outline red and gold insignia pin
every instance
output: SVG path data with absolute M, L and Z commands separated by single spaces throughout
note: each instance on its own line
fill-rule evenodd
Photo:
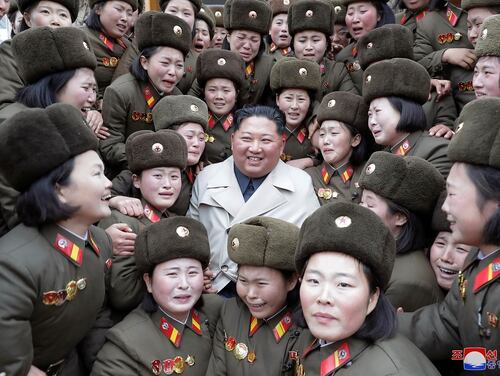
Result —
M 498 257 L 485 268 L 476 275 L 474 282 L 473 289 L 474 293 L 475 293 L 488 283 L 500 276 L 500 257 Z
M 232 351 L 235 349 L 236 344 L 236 340 L 234 337 L 230 336 L 226 338 L 224 345 L 226 350 L 231 352 Z
M 487 312 L 488 321 L 489 325 L 493 328 L 497 328 L 498 324 L 498 318 L 496 314 L 495 313 Z

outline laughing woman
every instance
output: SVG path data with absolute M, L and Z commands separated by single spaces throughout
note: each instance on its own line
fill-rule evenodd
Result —
M 16 208 L 21 224 L 0 239 L 0 279 L 5 282 L 0 285 L 0 329 L 2 336 L 0 343 L 0 361 L 2 372 L 11 375 L 75 375 L 80 374 L 70 359 L 77 345 L 93 326 L 105 298 L 105 260 L 112 254 L 107 234 L 92 225 L 110 214 L 107 200 L 110 195 L 111 182 L 104 176 L 104 166 L 97 153 L 98 140 L 87 126 L 78 110 L 67 104 L 55 104 L 43 109 L 29 109 L 16 114 L 2 125 L 0 132 L 0 172 L 8 178 L 9 184 L 21 193 Z
M 186 217 L 176 217 L 167 219 L 147 226 L 138 236 L 135 254 L 137 268 L 147 289 L 147 293 L 141 305 L 108 332 L 107 341 L 99 353 L 91 374 L 97 376 L 105 376 L 122 375 L 126 376 L 170 374 L 205 375 L 212 348 L 212 340 L 219 315 L 222 299 L 216 295 L 202 295 L 203 287 L 203 269 L 207 267 L 210 257 L 210 250 L 206 230 L 200 222 Z
M 134 62 L 131 68 L 131 73 L 120 77 L 106 90 L 103 103 L 103 119 L 111 134 L 100 146 L 102 154 L 110 169 L 117 173 L 126 168 L 127 164 L 125 153 L 125 141 L 130 135 L 139 130 L 154 130 L 153 121 L 151 111 L 160 99 L 167 95 L 177 95 L 181 93 L 176 87 L 184 72 L 184 59 L 191 45 L 191 35 L 188 25 L 182 20 L 175 16 L 157 12 L 147 12 L 140 16 L 135 26 L 135 32 L 140 55 Z
M 310 175 L 321 205 L 338 200 L 359 202 L 361 198 L 358 185 L 358 181 L 365 162 L 368 158 L 369 150 L 367 116 L 368 108 L 362 97 L 351 93 L 334 92 L 325 96 L 317 112 L 319 126 L 318 135 L 318 145 L 323 158 L 323 164 L 305 170 Z
M 384 291 L 389 281 L 394 263 L 395 247 L 393 238 L 389 231 L 375 214 L 353 203 L 334 203 L 320 208 L 305 221 L 301 229 L 295 256 L 295 264 L 301 276 L 300 298 L 303 316 L 301 325 L 306 326 L 292 350 L 288 352 L 294 375 L 371 375 L 378 376 L 393 375 L 410 376 L 439 374 L 427 358 L 406 337 L 395 335 L 396 323 L 395 311 L 385 296 Z
M 270 83 L 270 87 L 276 95 L 276 105 L 283 113 L 285 117 L 285 129 L 283 137 L 286 141 L 284 150 L 280 158 L 285 162 L 302 169 L 313 166 L 315 159 L 314 150 L 308 136 L 306 120 L 312 113 L 312 106 L 320 86 L 320 68 L 318 64 L 314 62 L 305 60 L 301 60 L 291 57 L 286 57 L 279 60 L 274 66 L 271 72 Z
M 288 342 L 295 337 L 296 328 L 291 314 L 298 307 L 297 284 L 297 276 L 294 269 L 293 256 L 297 241 L 299 229 L 294 225 L 281 220 L 267 217 L 255 217 L 232 227 L 229 233 L 228 248 L 229 257 L 238 265 L 238 276 L 236 287 L 238 297 L 227 300 L 222 309 L 214 340 L 214 346 L 206 376 L 237 375 L 241 376 L 266 375 L 281 375 L 286 359 Z

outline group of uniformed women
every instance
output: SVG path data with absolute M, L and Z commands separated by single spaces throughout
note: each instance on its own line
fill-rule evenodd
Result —
M 500 371 L 500 326 L 500 41 L 500 0 L 465 0 L 460 4 L 438 0 L 397 1 L 395 11 L 383 0 L 227 0 L 223 6 L 207 6 L 199 0 L 161 0 L 158 11 L 144 12 L 138 0 L 92 0 L 83 27 L 72 26 L 78 15 L 78 0 L 17 0 L 23 18 L 18 32 L 0 47 L 0 375 L 300 375 L 457 375 L 471 366 L 493 375 Z M 187 216 L 193 184 L 204 166 L 225 161 L 232 153 L 232 131 L 240 108 L 260 104 L 278 108 L 284 123 L 282 161 L 309 174 L 320 207 L 299 228 L 283 220 L 258 216 L 228 228 L 227 254 L 238 267 L 235 295 L 220 296 L 211 289 L 210 246 L 204 225 Z M 455 360 L 454 353 L 475 347 L 480 354 Z

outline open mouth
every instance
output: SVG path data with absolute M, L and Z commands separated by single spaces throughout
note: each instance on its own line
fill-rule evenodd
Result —
M 204 44 L 202 42 L 198 42 L 194 44 L 194 49 L 198 52 L 202 51 L 204 48 Z
M 107 194 L 101 197 L 101 201 L 103 201 L 108 202 L 112 197 L 112 195 L 111 194 Z
M 127 26 L 122 24 L 117 24 L 116 27 L 119 31 L 123 33 L 126 32 L 127 28 Z
M 458 274 L 458 270 L 449 269 L 447 268 L 443 268 L 438 266 L 438 268 L 440 271 L 442 273 L 449 276 L 456 276 L 454 275 Z

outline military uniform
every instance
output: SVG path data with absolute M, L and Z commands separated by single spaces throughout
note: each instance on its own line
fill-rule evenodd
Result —
M 358 375 L 403 375 L 407 376 L 414 375 L 440 375 L 429 360 L 424 356 L 416 346 L 403 336 L 397 336 L 372 343 L 368 341 L 352 337 L 344 341 L 326 344 L 321 343 L 307 330 L 303 330 L 297 342 L 289 353 L 289 362 L 291 370 L 291 374 L 299 376 L 305 375 L 310 376 L 326 376 L 337 375 L 341 376 Z
M 314 149 L 310 140 L 307 135 L 308 133 L 306 127 L 303 125 L 291 131 L 287 126 L 285 129 L 283 136 L 286 142 L 283 154 L 281 155 L 281 159 L 285 162 L 292 160 L 303 158 L 314 158 Z
M 438 101 L 436 103 L 437 94 L 434 90 L 431 94 L 431 98 L 425 103 L 422 106 L 426 116 L 427 124 L 427 130 L 438 124 L 443 124 L 453 129 L 454 127 L 454 122 L 458 116 L 457 109 L 455 104 L 454 97 L 450 94 L 443 97 Z
M 120 38 L 115 40 L 107 36 L 102 32 L 90 29 L 86 26 L 81 28 L 87 34 L 90 41 L 91 47 L 97 59 L 97 67 L 95 71 L 95 76 L 98 88 L 98 99 L 102 98 L 107 87 L 111 84 L 115 69 L 118 65 L 122 56 L 132 43 L 125 38 Z
M 323 163 L 317 166 L 308 168 L 305 170 L 311 177 L 316 194 L 321 205 L 324 205 L 338 200 L 351 201 L 359 203 L 361 198 L 361 190 L 359 189 L 358 180 L 360 175 L 363 170 L 363 166 L 354 166 L 348 163 L 336 169 L 324 161 Z
M 272 42 L 268 45 L 267 50 L 267 54 L 272 57 L 277 61 L 282 58 L 285 57 L 293 57 L 294 55 L 293 51 L 292 51 L 291 47 L 284 48 L 280 48 L 273 42 Z
M 223 161 L 232 155 L 231 144 L 232 127 L 234 120 L 234 114 L 231 112 L 219 118 L 215 115 L 211 113 L 209 114 L 208 123 L 208 128 L 206 133 L 205 154 L 206 159 L 211 163 L 217 163 Z
M 447 177 L 452 165 L 452 164 L 447 155 L 449 140 L 439 137 L 430 136 L 422 131 L 418 131 L 411 134 L 392 147 L 388 147 L 386 150 L 394 154 L 404 156 L 414 156 L 422 158 L 428 161 L 445 177 Z
M 273 101 L 274 97 L 269 90 L 269 79 L 271 70 L 276 61 L 273 57 L 265 54 L 261 54 L 256 57 L 253 62 L 247 63 L 245 70 L 245 84 L 243 85 L 239 95 L 239 103 L 241 106 L 246 105 L 270 105 L 274 103 Z
M 9 105 L 15 102 L 15 98 L 18 91 L 25 85 L 21 77 L 12 52 L 11 40 L 7 40 L 0 44 L 0 65 L 2 68 L 0 71 L 0 87 L 2 88 L 0 91 L 0 110 Z
M 184 75 L 177 85 L 177 87 L 183 94 L 187 94 L 193 83 L 195 79 L 196 75 L 196 65 L 197 59 L 199 55 L 196 51 L 190 50 L 185 57 L 184 71 Z
M 282 369 L 287 356 L 288 342 L 296 337 L 296 326 L 293 321 L 292 314 L 292 307 L 284 307 L 271 318 L 264 320 L 253 317 L 244 303 L 238 298 L 231 298 L 225 302 L 221 311 L 221 317 L 218 323 L 214 339 L 213 351 L 207 371 L 206 376 L 225 375 L 278 375 L 282 373 Z
M 452 88 L 458 112 L 462 109 L 463 105 L 474 99 L 475 95 L 473 89 L 470 84 L 472 71 L 467 71 L 460 67 L 451 65 L 447 65 L 442 62 L 443 53 L 449 48 L 473 48 L 467 37 L 467 16 L 466 12 L 450 3 L 448 3 L 447 7 L 440 10 L 429 12 L 417 25 L 414 51 L 415 55 L 415 60 L 424 66 L 432 77 L 440 77 L 448 79 L 452 82 Z
M 133 63 L 135 59 L 139 57 L 140 53 L 135 42 L 131 41 L 132 43 L 128 47 L 120 59 L 120 60 L 114 71 L 111 82 L 115 81 L 117 78 L 130 72 L 130 68 Z
M 222 299 L 216 295 L 203 295 L 200 299 L 201 309 L 192 309 L 185 324 L 181 323 L 159 310 L 153 313 L 145 312 L 141 306 L 129 314 L 125 319 L 110 330 L 107 335 L 107 341 L 99 353 L 93 368 L 91 375 L 147 375 L 164 373 L 168 374 L 172 373 L 190 375 L 205 375 L 212 348 L 212 339 L 219 314 Z
M 429 13 L 428 7 L 426 7 L 415 12 L 406 8 L 405 10 L 396 14 L 395 15 L 396 23 L 404 26 L 408 28 L 412 33 L 415 39 L 417 27 L 417 23 L 423 20 L 425 16 Z
M 335 91 L 344 91 L 356 94 L 361 93 L 361 90 L 357 88 L 355 82 L 351 79 L 352 75 L 350 76 L 345 66 L 341 63 L 338 62 L 340 61 L 337 57 L 337 61 L 332 61 L 324 57 L 320 65 L 321 77 L 321 87 L 318 93 L 316 100 L 321 101 L 324 96 L 329 93 Z
M 360 66 L 356 44 L 355 41 L 347 46 L 343 49 L 336 55 L 335 60 L 340 63 L 344 63 L 345 66 L 358 93 L 362 93 L 363 79 L 363 71 Z

